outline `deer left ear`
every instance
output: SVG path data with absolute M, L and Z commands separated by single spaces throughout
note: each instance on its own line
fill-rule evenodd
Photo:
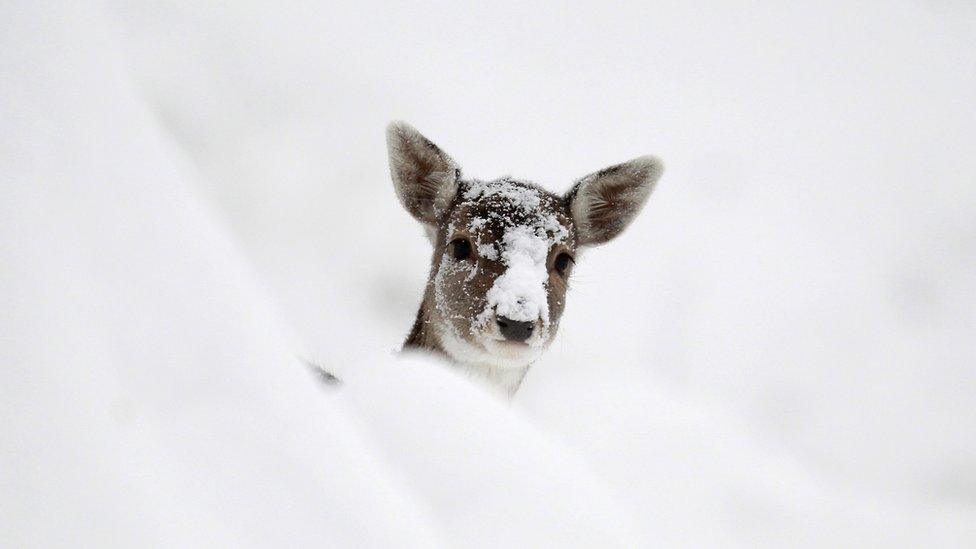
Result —
M 579 232 L 581 246 L 591 246 L 605 243 L 618 236 L 635 219 L 653 190 L 664 169 L 663 163 L 657 157 L 645 156 L 591 174 L 577 181 L 565 197 Z
M 437 224 L 447 210 L 457 193 L 460 170 L 454 161 L 436 145 L 411 126 L 403 122 L 392 122 L 387 129 L 387 141 L 391 174 L 397 196 L 407 211 L 420 222 L 430 225 Z

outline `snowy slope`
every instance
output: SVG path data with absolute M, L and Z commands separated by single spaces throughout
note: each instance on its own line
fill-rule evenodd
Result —
M 173 147 L 160 137 L 142 103 L 133 95 L 100 19 L 84 8 L 49 15 L 23 6 L 5 11 L 3 66 L 8 77 L 4 86 L 2 260 L 3 285 L 0 474 L 0 538 L 3 546 L 96 545 L 267 545 L 275 543 L 386 544 L 412 539 L 422 546 L 437 538 L 422 510 L 352 426 L 348 412 L 322 395 L 292 357 L 279 323 L 222 229 L 187 189 L 188 176 Z
M 760 9 L 675 5 L 560 8 L 244 2 L 221 5 L 115 2 L 66 10 L 13 2 L 0 13 L 0 181 L 5 199 L 0 204 L 0 541 L 2 545 L 134 544 L 371 546 L 461 544 L 741 546 L 966 546 L 976 542 L 976 430 L 974 220 L 976 12 L 960 3 L 828 4 Z M 644 214 L 621 239 L 585 255 L 576 270 L 560 334 L 509 406 L 422 359 L 392 360 L 421 295 L 430 250 L 418 227 L 398 207 L 386 171 L 382 129 L 394 117 L 409 120 L 450 152 L 471 176 L 490 178 L 507 172 L 560 190 L 590 171 L 643 153 L 660 154 L 670 168 Z M 317 387 L 296 356 L 320 362 L 346 379 L 338 392 Z

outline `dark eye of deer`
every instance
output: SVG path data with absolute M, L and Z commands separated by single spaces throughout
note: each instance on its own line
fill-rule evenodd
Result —
M 561 275 L 564 276 L 566 272 L 570 265 L 573 261 L 572 257 L 566 253 L 561 253 L 555 258 L 554 265 L 555 270 Z
M 464 260 L 471 257 L 472 249 L 470 241 L 463 238 L 459 238 L 451 241 L 451 251 L 452 257 L 456 260 Z

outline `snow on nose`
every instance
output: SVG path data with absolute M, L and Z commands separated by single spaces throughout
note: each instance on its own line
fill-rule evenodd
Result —
M 504 250 L 502 254 L 502 260 L 507 266 L 505 273 L 498 277 L 487 294 L 487 311 L 494 310 L 497 316 L 517 321 L 534 322 L 541 318 L 544 325 L 549 323 L 549 312 L 545 283 L 547 279 L 546 259 L 550 242 L 546 237 L 540 236 L 529 226 L 517 226 L 508 229 L 503 236 Z

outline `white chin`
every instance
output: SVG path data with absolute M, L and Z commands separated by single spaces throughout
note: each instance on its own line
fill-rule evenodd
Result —
M 523 366 L 537 359 L 541 352 L 541 347 L 534 346 L 524 343 L 490 339 L 486 339 L 483 344 L 488 352 L 502 364 L 509 363 L 513 366 Z
M 529 344 L 506 341 L 484 336 L 479 337 L 476 345 L 459 338 L 449 331 L 440 332 L 440 340 L 447 354 L 460 363 L 477 364 L 489 364 L 498 368 L 523 368 L 538 358 L 545 347 L 537 341 L 533 344 Z

